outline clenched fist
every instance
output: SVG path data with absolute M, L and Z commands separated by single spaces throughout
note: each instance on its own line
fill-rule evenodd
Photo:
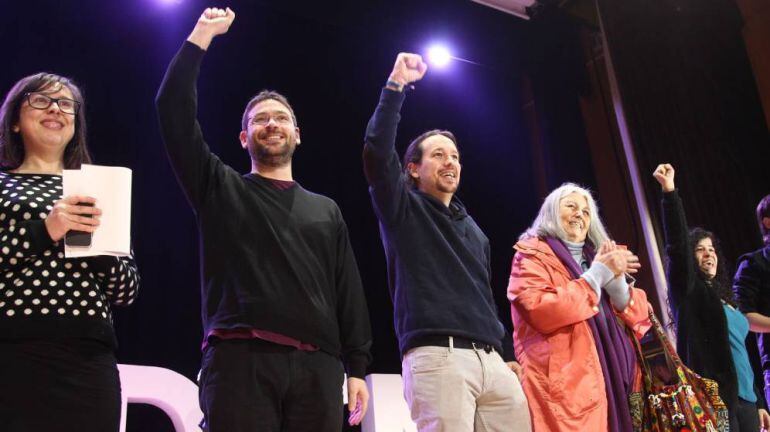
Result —
M 660 164 L 653 173 L 653 176 L 658 182 L 661 185 L 663 192 L 672 192 L 675 188 L 674 178 L 675 176 L 675 170 L 671 164 Z
M 207 8 L 200 16 L 192 32 L 187 40 L 205 50 L 207 49 L 214 37 L 226 33 L 233 22 L 235 18 L 235 13 L 229 8 L 224 9 L 216 8 Z
M 402 86 L 422 79 L 427 70 L 427 64 L 425 63 L 420 55 L 411 53 L 399 53 L 396 60 L 392 71 L 389 77 L 389 81 L 395 82 Z

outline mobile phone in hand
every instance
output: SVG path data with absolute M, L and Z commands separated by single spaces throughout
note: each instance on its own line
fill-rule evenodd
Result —
M 90 247 L 92 242 L 92 233 L 83 231 L 73 230 L 69 230 L 65 235 L 65 245 L 71 247 Z M 84 202 L 80 202 L 76 205 L 81 206 L 85 206 L 92 207 L 95 205 L 92 203 Z M 90 214 L 80 214 L 80 216 L 92 218 L 93 216 Z

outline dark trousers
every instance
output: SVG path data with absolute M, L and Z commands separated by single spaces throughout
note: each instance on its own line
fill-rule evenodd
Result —
M 98 341 L 79 339 L 59 340 L 0 340 L 0 431 L 7 432 L 47 431 L 66 432 L 115 432 L 119 430 L 121 397 L 119 377 L 115 358 L 111 349 Z
M 739 398 L 737 406 L 733 407 L 730 407 L 730 432 L 754 432 L 759 431 L 759 422 L 758 409 L 756 403 L 746 401 Z
M 256 339 L 244 340 L 218 340 L 209 345 L 204 352 L 200 380 L 200 405 L 204 415 L 203 430 L 210 432 L 339 432 L 342 427 L 342 388 L 344 371 L 339 359 L 320 351 L 309 352 Z

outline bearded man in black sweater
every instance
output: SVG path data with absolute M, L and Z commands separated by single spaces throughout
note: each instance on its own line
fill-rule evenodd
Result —
M 344 370 L 348 375 L 347 385 L 352 424 L 359 423 L 366 411 L 369 396 L 363 376 L 370 359 L 371 331 L 364 294 L 346 226 L 337 205 L 328 198 L 307 191 L 292 179 L 291 159 L 300 137 L 294 112 L 284 96 L 265 90 L 250 100 L 243 115 L 240 141 L 251 157 L 252 171 L 244 176 L 223 163 L 206 145 L 197 118 L 196 82 L 203 56 L 215 36 L 226 33 L 236 16 L 231 9 L 206 8 L 189 37 L 170 64 L 156 100 L 162 134 L 171 164 L 196 216 L 201 238 L 203 344 L 204 348 L 200 381 L 200 398 L 205 430 L 217 432 L 262 431 L 340 431 L 342 426 L 342 387 Z

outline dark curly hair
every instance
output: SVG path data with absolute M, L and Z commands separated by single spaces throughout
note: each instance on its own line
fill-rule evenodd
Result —
M 690 230 L 688 237 L 688 243 L 692 249 L 692 257 L 693 263 L 697 276 L 703 280 L 707 286 L 714 290 L 721 299 L 728 304 L 737 308 L 737 302 L 732 287 L 732 269 L 723 254 L 721 245 L 717 237 L 711 232 L 699 227 L 695 227 Z M 712 279 L 699 268 L 695 255 L 695 250 L 698 243 L 705 238 L 710 238 L 717 257 L 717 270 L 715 275 Z

